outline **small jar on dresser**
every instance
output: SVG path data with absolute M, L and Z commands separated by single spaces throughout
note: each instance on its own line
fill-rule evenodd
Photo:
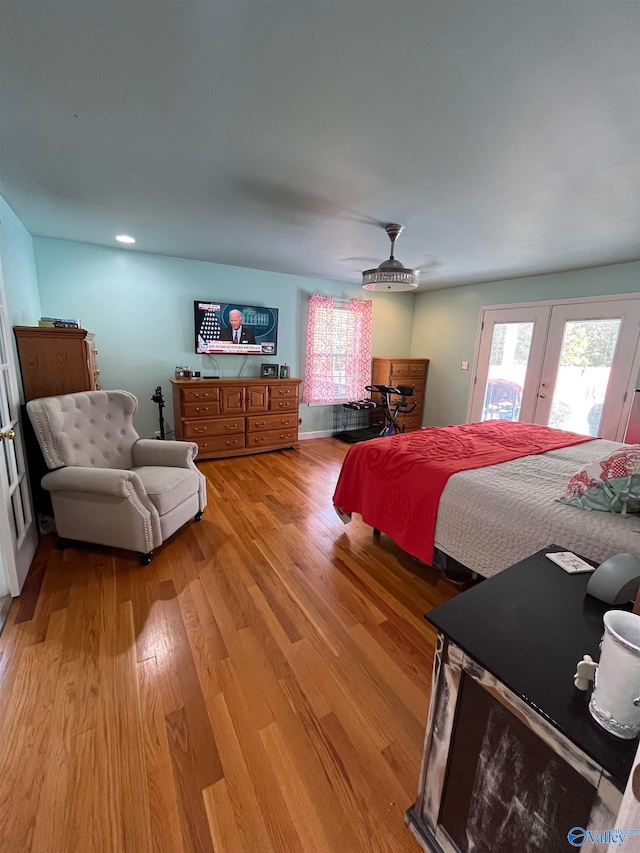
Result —
M 176 439 L 197 442 L 201 459 L 244 455 L 279 449 L 298 447 L 299 389 L 302 379 L 263 378 L 250 379 L 172 379 Z
M 421 428 L 422 423 L 427 372 L 429 360 L 416 358 L 372 358 L 372 384 L 381 384 L 396 387 L 400 385 L 412 385 L 414 389 L 414 399 L 417 405 L 413 411 L 407 414 L 399 414 L 398 419 L 405 432 L 413 431 Z M 377 395 L 373 394 L 371 398 L 375 399 Z

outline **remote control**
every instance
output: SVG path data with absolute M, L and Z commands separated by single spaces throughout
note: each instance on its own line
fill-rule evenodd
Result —
M 566 571 L 572 574 L 578 573 L 593 572 L 595 568 L 573 553 L 564 551 L 566 552 L 561 552 L 547 553 L 546 556 Z

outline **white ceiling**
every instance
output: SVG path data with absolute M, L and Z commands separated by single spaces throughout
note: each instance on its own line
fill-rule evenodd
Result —
M 639 258 L 640 3 L 621 0 L 203 0 L 0 0 L 0 191 L 31 233 L 111 246 L 117 233 L 133 234 L 137 250 L 357 283 L 362 270 L 388 257 L 389 242 L 379 223 L 394 221 L 406 224 L 396 254 L 406 265 L 426 266 L 420 289 L 593 266 Z

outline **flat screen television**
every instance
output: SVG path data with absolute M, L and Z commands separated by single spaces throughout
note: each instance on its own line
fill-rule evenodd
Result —
M 206 354 L 275 355 L 277 351 L 278 309 L 232 303 L 194 301 L 195 319 L 195 340 L 196 354 Z

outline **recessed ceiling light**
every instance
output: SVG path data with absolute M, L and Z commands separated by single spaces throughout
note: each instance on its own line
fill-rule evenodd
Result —
M 122 243 L 131 244 L 135 243 L 136 242 L 135 238 L 125 234 L 121 234 L 123 235 L 118 235 L 116 236 L 116 240 Z

